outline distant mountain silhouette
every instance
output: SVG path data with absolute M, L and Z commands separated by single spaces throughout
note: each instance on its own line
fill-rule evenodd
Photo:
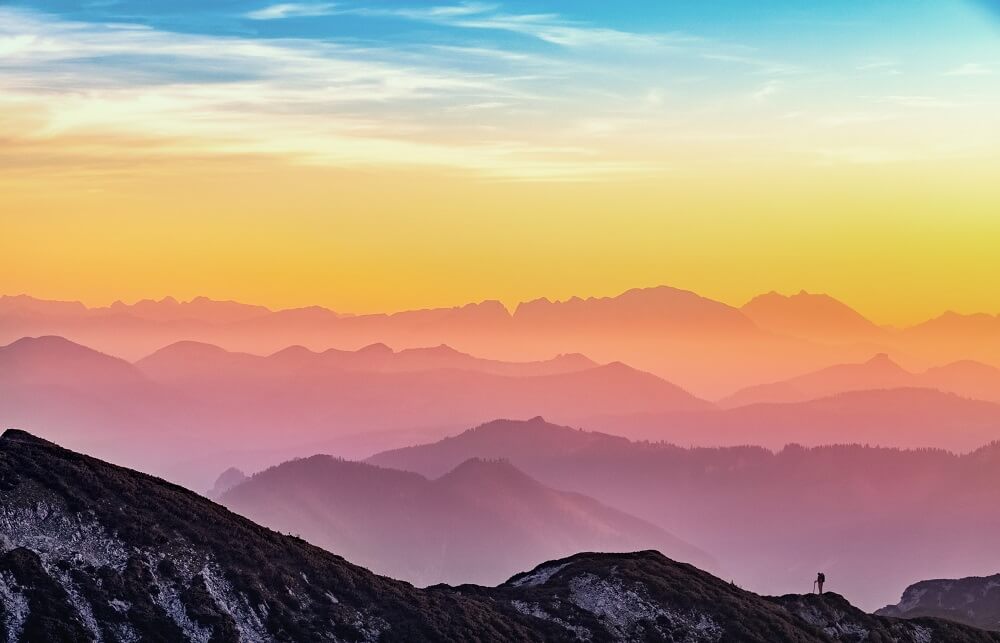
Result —
M 900 388 L 931 388 L 969 398 L 1000 402 L 1000 369 L 973 361 L 961 361 L 929 369 L 921 374 L 905 370 L 885 354 L 880 354 L 863 363 L 836 365 L 783 381 L 746 388 L 720 401 L 721 406 L 732 407 L 758 403 L 803 401 L 852 391 Z
M 37 316 L 70 317 L 85 316 L 90 311 L 79 301 L 62 301 L 44 300 L 22 294 L 20 295 L 0 295 L 0 314 L 7 316 L 32 317 Z
M 1000 316 L 982 313 L 970 314 L 961 314 L 949 311 L 940 316 L 904 330 L 900 334 L 899 343 L 914 354 L 918 354 L 931 363 L 938 363 L 967 360 L 983 362 L 1000 367 Z
M 280 531 L 299 534 L 309 541 L 344 556 L 375 571 L 421 585 L 470 582 L 494 585 L 536 561 L 565 556 L 580 551 L 629 551 L 654 548 L 675 559 L 684 560 L 710 570 L 716 566 L 708 555 L 654 526 L 603 505 L 586 496 L 553 490 L 534 480 L 506 462 L 469 459 L 435 481 L 410 473 L 324 456 L 315 456 L 284 463 L 260 473 L 224 493 L 219 501 L 240 514 Z
M 926 386 L 968 397 L 1000 403 L 1000 368 L 968 360 L 950 363 L 943 366 L 931 368 L 919 375 L 921 380 Z
M 230 467 L 221 473 L 210 490 L 207 492 L 207 497 L 216 500 L 225 493 L 234 487 L 246 481 L 248 478 L 242 470 L 234 467 Z
M 629 290 L 615 297 L 585 298 L 574 297 L 564 301 L 552 301 L 543 298 L 519 304 L 512 317 L 519 326 L 534 327 L 549 327 L 571 333 L 583 329 L 602 328 L 617 332 L 629 328 L 647 331 L 651 329 L 682 328 L 703 332 L 721 329 L 753 333 L 756 329 L 737 309 L 713 300 L 702 297 L 692 292 L 664 286 L 652 288 L 640 288 Z
M 680 413 L 641 413 L 592 417 L 578 422 L 581 427 L 622 435 L 634 439 L 672 442 L 680 445 L 713 447 L 752 444 L 778 450 L 791 442 L 811 446 L 852 443 L 889 447 L 914 448 L 928 447 L 964 452 L 1000 438 L 1000 405 L 927 388 L 898 388 L 854 391 L 793 403 L 760 403 L 728 409 Z
M 970 577 L 958 579 L 944 579 L 920 581 L 906 588 L 899 603 L 878 610 L 876 614 L 899 618 L 920 618 L 931 617 L 945 619 L 988 630 L 1000 631 L 1000 573 L 985 577 Z
M 566 422 L 578 417 L 633 412 L 689 411 L 712 406 L 658 377 L 619 364 L 595 365 L 582 356 L 561 356 L 549 361 L 520 363 L 478 359 L 446 347 L 397 351 L 378 343 L 356 351 L 312 352 L 296 346 L 266 357 L 226 351 L 204 343 L 184 342 L 172 345 L 132 365 L 61 339 L 22 340 L 0 351 L 0 378 L 11 383 L 0 391 L 0 424 L 41 430 L 75 448 L 87 449 L 113 461 L 122 462 L 184 482 L 197 489 L 207 489 L 221 468 L 235 465 L 253 470 L 275 462 L 276 454 L 261 462 L 265 450 L 288 457 L 316 453 L 315 446 L 351 436 L 353 446 L 347 456 L 366 456 L 410 440 L 441 436 L 496 417 L 531 417 L 541 412 Z M 256 453 L 245 460 L 234 449 Z
M 98 384 L 102 386 L 130 386 L 142 377 L 135 367 L 124 360 L 103 354 L 59 337 L 47 336 L 34 338 L 27 337 L 0 348 L 0 381 L 9 384 L 34 384 L 64 387 L 88 387 Z
M 196 341 L 250 354 L 270 354 L 295 344 L 320 353 L 332 347 L 349 350 L 382 342 L 400 349 L 447 345 L 461 352 L 503 362 L 538 362 L 554 354 L 584 354 L 601 363 L 620 361 L 675 382 L 702 396 L 718 397 L 750 384 L 780 379 L 828 364 L 837 359 L 859 357 L 873 347 L 830 346 L 762 330 L 740 310 L 684 290 L 663 286 L 629 290 L 617 296 L 557 301 L 543 299 L 522 303 L 511 313 L 500 302 L 488 301 L 451 308 L 418 310 L 387 314 L 346 315 L 319 307 L 275 311 L 201 299 L 183 303 L 167 300 L 93 309 L 60 303 L 50 308 L 39 302 L 31 303 L 36 312 L 28 316 L 19 313 L 27 304 L 0 306 L 0 341 L 11 341 L 25 335 L 57 334 L 133 361 L 177 341 Z
M 663 286 L 632 289 L 612 297 L 571 298 L 564 301 L 537 300 L 521 303 L 511 313 L 498 301 L 486 301 L 448 308 L 404 311 L 398 313 L 349 315 L 318 306 L 272 311 L 263 307 L 198 298 L 183 303 L 170 298 L 90 309 L 77 302 L 49 302 L 24 295 L 0 297 L 0 344 L 25 336 L 56 335 L 133 361 L 177 341 L 195 341 L 217 345 L 231 351 L 264 355 L 297 344 L 319 353 L 332 347 L 351 350 L 381 342 L 399 349 L 446 345 L 460 352 L 498 361 L 541 361 L 556 353 L 582 353 L 601 363 L 621 361 L 671 381 L 702 397 L 718 398 L 760 383 L 781 381 L 837 363 L 860 361 L 881 352 L 904 358 L 907 365 L 920 368 L 960 361 L 976 361 L 1000 368 L 1000 316 L 948 313 L 905 329 L 880 327 L 829 295 L 803 292 L 789 296 L 772 292 L 756 297 L 739 309 L 677 288 Z
M 843 303 L 825 294 L 813 294 L 803 291 L 789 297 L 773 292 L 757 296 L 740 308 L 741 312 L 761 328 L 780 334 L 811 340 L 841 343 L 855 341 L 885 339 L 886 331 Z
M 57 337 L 22 338 L 0 349 L 0 427 L 44 428 L 47 436 L 78 449 L 94 450 L 110 460 L 147 467 L 151 461 L 169 461 L 191 451 L 192 444 L 201 449 L 217 442 L 217 438 L 207 435 L 195 437 L 190 429 L 175 421 L 184 416 L 183 407 L 190 406 L 191 401 L 147 379 L 133 364 Z
M 857 364 L 839 364 L 784 381 L 746 388 L 720 401 L 720 406 L 731 407 L 760 403 L 800 402 L 852 391 L 909 387 L 919 386 L 918 379 L 894 362 L 885 353 L 877 355 L 865 362 Z
M 376 343 L 354 351 L 331 349 L 318 353 L 299 346 L 289 347 L 266 357 L 227 351 L 217 346 L 200 342 L 183 341 L 169 345 L 136 362 L 137 367 L 152 378 L 164 381 L 194 378 L 238 378 L 271 379 L 301 372 L 320 373 L 327 369 L 381 372 L 404 372 L 449 369 L 501 375 L 520 376 L 549 375 L 586 370 L 600 365 L 581 354 L 562 354 L 548 360 L 528 362 L 508 362 L 478 358 L 444 345 L 395 351 L 384 344 Z
M 558 426 L 536 419 L 528 422 L 496 421 L 435 443 L 385 452 L 370 459 L 371 463 L 437 477 L 469 458 L 503 458 L 548 486 L 576 491 L 658 525 L 712 553 L 740 585 L 772 594 L 803 579 L 810 582 L 819 568 L 827 573 L 831 588 L 872 609 L 885 604 L 905 586 L 919 578 L 972 574 L 996 564 L 994 534 L 1000 530 L 1000 517 L 992 509 L 1000 500 L 1000 449 L 995 444 L 962 456 L 935 450 L 900 450 L 849 445 L 808 448 L 792 445 L 775 453 L 758 447 L 701 448 L 687 449 L 661 443 L 633 442 L 619 437 Z
M 108 307 L 94 309 L 93 314 L 107 314 L 126 315 L 148 320 L 161 322 L 176 321 L 200 321 L 216 324 L 239 322 L 261 317 L 273 312 L 266 307 L 250 305 L 232 301 L 218 301 L 203 297 L 197 297 L 189 301 L 181 302 L 169 296 L 159 300 L 144 299 L 130 305 L 117 301 Z
M 244 321 L 272 313 L 268 308 L 231 301 L 218 301 L 203 297 L 196 297 L 189 301 L 181 301 L 169 296 L 159 300 L 145 299 L 129 304 L 118 301 L 106 307 L 89 308 L 78 302 L 47 301 L 24 295 L 12 296 L 0 296 L 0 315 L 20 315 L 26 317 L 43 317 L 49 315 L 65 318 L 117 318 L 126 317 L 155 322 L 199 321 L 214 324 L 222 324 Z
M 8 527 L 0 540 L 0 636 L 9 641 L 288 641 L 305 643 L 322 640 L 371 641 L 598 641 L 808 643 L 891 640 L 900 643 L 999 641 L 1000 636 L 933 618 L 910 621 L 868 616 L 837 595 L 766 598 L 742 590 L 700 570 L 650 551 L 622 554 L 583 553 L 538 565 L 494 589 L 470 585 L 423 589 L 376 575 L 300 539 L 265 529 L 193 493 L 151 477 L 68 451 L 22 432 L 9 431 L 0 438 L 0 517 Z
M 963 314 L 949 311 L 941 315 L 907 329 L 910 334 L 922 334 L 959 339 L 963 336 L 971 340 L 978 336 L 987 335 L 992 335 L 1000 331 L 1000 315 L 994 315 L 985 313 Z

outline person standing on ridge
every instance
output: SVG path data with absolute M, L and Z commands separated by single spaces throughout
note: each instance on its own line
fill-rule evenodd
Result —
M 823 595 L 823 586 L 825 582 L 825 573 L 819 572 L 815 581 L 815 585 L 818 589 L 818 594 Z

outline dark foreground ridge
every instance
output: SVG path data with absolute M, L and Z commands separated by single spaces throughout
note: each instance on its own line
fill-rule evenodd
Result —
M 8 641 L 571 641 L 800 642 L 859 641 L 902 643 L 1000 641 L 1000 635 L 933 619 L 902 620 L 866 615 L 836 595 L 765 598 L 739 589 L 689 565 L 674 562 L 657 553 L 583 554 L 543 564 L 495 588 L 435 586 L 424 590 L 376 575 L 299 539 L 265 529 L 196 494 L 156 478 L 77 454 L 17 430 L 0 436 L 0 639 Z

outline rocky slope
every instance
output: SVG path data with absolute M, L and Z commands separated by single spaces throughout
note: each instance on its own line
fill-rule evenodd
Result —
M 1000 641 L 1000 635 L 931 619 L 907 621 L 864 615 L 836 596 L 765 599 L 724 582 L 689 565 L 674 562 L 652 551 L 627 554 L 582 554 L 544 564 L 495 588 L 438 586 L 424 590 L 378 576 L 303 541 L 265 529 L 193 493 L 151 477 L 74 453 L 20 431 L 7 431 L 0 439 L 0 632 L 5 641 L 574 641 L 766 642 L 893 641 L 902 643 Z

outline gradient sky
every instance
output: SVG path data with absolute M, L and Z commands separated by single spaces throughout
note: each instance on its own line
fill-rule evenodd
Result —
M 541 296 L 604 295 L 638 286 L 669 283 L 738 305 L 760 291 L 823 291 L 843 299 L 880 322 L 905 324 L 947 310 L 1000 312 L 1000 29 L 1000 3 L 983 1 L 685 1 L 329 2 L 278 3 L 216 0 L 42 0 L 0 3 L 0 292 L 105 303 L 161 296 L 233 298 L 276 306 L 323 304 L 342 311 L 393 310 L 497 298 L 509 303 Z

